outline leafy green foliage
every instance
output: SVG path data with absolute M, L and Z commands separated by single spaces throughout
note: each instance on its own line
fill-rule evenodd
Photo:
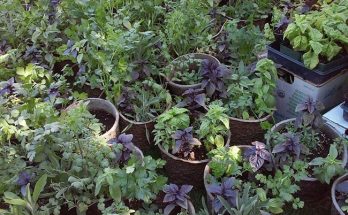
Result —
M 267 42 L 263 34 L 258 27 L 253 26 L 255 25 L 250 25 L 240 28 L 238 26 L 238 21 L 234 20 L 226 23 L 225 28 L 228 35 L 227 38 L 226 37 L 230 55 L 232 55 L 233 60 L 237 61 L 243 61 L 247 64 L 250 64 L 257 60 L 258 54 L 265 50 L 266 44 Z
M 141 82 L 137 82 L 133 84 L 128 88 L 124 88 L 119 99 L 117 103 L 119 108 L 125 116 L 129 118 L 138 122 L 146 122 L 152 120 L 157 116 L 164 112 L 171 103 L 171 97 L 168 91 L 166 90 L 160 85 L 154 82 L 154 80 L 145 80 Z
M 274 110 L 275 104 L 274 90 L 276 89 L 277 72 L 275 65 L 270 59 L 261 59 L 256 65 L 255 70 L 253 73 L 246 68 L 242 61 L 238 68 L 232 74 L 231 79 L 231 83 L 228 88 L 227 97 L 224 101 L 225 107 L 227 108 L 229 116 L 245 119 L 256 118 L 261 118 L 266 114 L 270 114 Z
M 227 149 L 223 147 L 216 148 L 209 152 L 209 157 L 211 157 L 211 161 L 209 162 L 209 166 L 212 172 L 212 175 L 217 179 L 219 179 L 224 176 L 236 176 L 241 175 L 243 170 L 241 165 L 242 161 L 242 156 L 241 151 L 238 147 L 234 146 L 231 147 Z
M 295 14 L 294 22 L 289 25 L 284 33 L 284 37 L 289 40 L 294 50 L 300 51 L 304 51 L 303 60 L 306 67 L 313 69 L 318 66 L 320 57 L 323 57 L 329 61 L 330 61 L 341 52 L 342 48 L 341 44 L 346 45 L 348 44 L 348 38 L 346 33 L 348 28 L 347 23 L 346 24 L 348 14 L 346 9 L 348 5 L 347 1 L 344 0 L 340 1 L 336 1 L 330 4 L 323 4 L 320 11 L 313 11 L 304 15 Z
M 198 128 L 197 133 L 201 141 L 209 152 L 211 150 L 214 148 L 217 148 L 225 146 L 225 139 L 228 134 L 229 130 L 229 119 L 226 113 L 226 109 L 217 104 L 212 104 L 208 106 L 208 112 L 202 117 L 198 120 L 200 125 L 199 130 Z
M 6 192 L 4 193 L 4 197 L 5 203 L 9 204 L 10 206 L 10 212 L 13 213 L 18 214 L 22 214 L 35 215 L 39 213 L 39 207 L 38 203 L 39 195 L 42 194 L 42 193 L 47 182 L 47 174 L 43 174 L 37 181 L 35 185 L 35 187 L 32 194 L 31 195 L 30 184 L 26 184 L 26 194 L 23 199 L 11 192 Z
M 166 14 L 165 18 L 164 33 L 163 35 L 164 41 L 170 52 L 178 56 L 193 52 L 198 48 L 202 48 L 208 45 L 210 41 L 212 36 L 209 31 L 209 22 L 208 9 L 207 5 L 204 1 L 186 0 L 181 0 L 173 5 L 175 9 Z
M 155 144 L 161 144 L 161 146 L 163 146 L 165 150 L 173 149 L 175 147 L 175 143 L 173 138 L 172 137 L 172 136 L 175 132 L 176 131 L 180 129 L 184 129 L 190 126 L 190 118 L 188 114 L 189 112 L 186 108 L 182 108 L 173 107 L 166 112 L 162 114 L 157 118 L 154 131 L 153 131 L 155 135 L 154 140 L 155 140 Z
M 338 160 L 339 152 L 338 154 L 337 146 L 333 143 L 330 147 L 329 153 L 326 158 L 320 157 L 318 157 L 312 160 L 309 164 L 310 165 L 314 166 L 313 171 L 314 176 L 317 178 L 322 182 L 324 182 L 328 184 L 330 184 L 331 179 L 336 176 L 339 175 L 343 174 L 344 170 L 341 160 Z

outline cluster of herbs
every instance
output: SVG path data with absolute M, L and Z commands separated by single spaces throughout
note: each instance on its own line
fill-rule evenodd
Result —
M 346 9 L 348 5 L 348 1 L 342 0 L 333 2 L 330 4 L 323 4 L 319 10 L 314 10 L 304 14 L 295 14 L 293 22 L 289 24 L 284 33 L 284 38 L 288 39 L 293 49 L 297 51 L 303 52 L 303 61 L 306 67 L 313 69 L 321 62 L 330 61 L 341 53 L 344 47 L 348 44 L 346 19 L 341 17 L 347 17 L 348 14 Z
M 120 111 L 128 118 L 134 120 L 138 122 L 144 122 L 152 120 L 165 111 L 171 104 L 171 97 L 167 90 L 165 90 L 162 86 L 151 79 L 148 79 L 143 81 L 139 81 L 132 83 L 128 86 L 123 87 L 120 97 L 117 102 L 117 106 Z
M 243 60 L 246 64 L 250 64 L 256 61 L 261 53 L 265 50 L 267 43 L 264 33 L 258 27 L 251 24 L 243 27 L 238 27 L 238 21 L 232 20 L 225 23 L 225 32 L 219 36 L 216 47 L 218 56 L 221 62 L 228 64 L 232 64 L 237 61 L 237 62 Z
M 208 186 L 207 190 L 214 196 L 214 200 L 213 204 L 215 211 L 221 213 L 240 210 L 248 215 L 253 209 L 255 214 L 278 214 L 283 212 L 283 206 L 290 203 L 294 209 L 304 208 L 304 203 L 300 198 L 296 197 L 296 193 L 300 190 L 300 181 L 310 177 L 314 177 L 324 183 L 330 184 L 334 177 L 340 175 L 344 172 L 342 160 L 340 160 L 344 140 L 340 138 L 326 142 L 321 142 L 318 135 L 322 132 L 318 129 L 322 126 L 316 123 L 320 117 L 317 111 L 322 107 L 321 103 L 310 99 L 298 105 L 296 110 L 300 113 L 297 120 L 298 124 L 294 122 L 287 125 L 279 131 L 270 130 L 266 135 L 266 143 L 256 141 L 249 146 L 239 148 L 234 146 L 227 149 L 215 149 L 210 152 L 211 162 L 209 163 L 210 173 L 207 177 Z M 250 202 L 242 208 L 241 207 L 245 200 L 240 202 L 235 200 L 236 196 L 242 198 L 245 194 L 244 192 L 247 187 L 248 195 L 255 194 L 255 202 Z M 322 157 L 316 150 L 326 147 L 328 149 L 326 157 Z M 234 180 L 237 182 L 227 185 L 225 184 L 227 180 Z M 247 178 L 249 182 L 244 182 Z
M 245 119 L 257 118 L 261 118 L 273 111 L 275 106 L 275 98 L 274 93 L 276 87 L 275 83 L 277 79 L 277 70 L 274 63 L 270 60 L 266 59 L 262 59 L 254 66 L 250 66 L 246 67 L 243 62 L 240 62 L 238 67 L 234 69 L 228 83 L 227 95 L 226 98 L 222 98 L 222 102 L 228 111 L 228 115 L 234 117 Z
M 193 122 L 190 121 L 189 110 L 185 108 L 174 107 L 159 116 L 156 122 L 154 131 L 155 135 L 155 143 L 162 146 L 165 150 L 170 152 L 175 155 L 179 155 L 187 159 L 197 159 L 194 152 L 197 147 L 204 147 L 205 151 L 209 151 L 215 148 L 223 147 L 228 136 L 229 126 L 229 121 L 224 108 L 218 105 L 213 105 L 208 106 L 208 112 Z

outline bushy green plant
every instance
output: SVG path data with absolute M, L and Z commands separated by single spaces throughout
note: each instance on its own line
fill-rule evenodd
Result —
M 344 0 L 336 1 L 330 4 L 324 4 L 319 11 L 312 11 L 304 15 L 295 14 L 294 22 L 289 25 L 284 33 L 284 37 L 289 40 L 291 45 L 294 50 L 304 52 L 303 57 L 303 62 L 307 68 L 314 69 L 319 63 L 320 57 L 324 57 L 326 60 L 330 61 L 342 51 L 342 45 L 348 45 L 348 38 L 346 33 L 348 28 L 347 22 L 348 13 L 346 9 L 348 5 L 348 1 Z
M 212 104 L 208 106 L 208 112 L 198 120 L 199 126 L 199 130 L 198 128 L 197 133 L 200 139 L 203 143 L 208 152 L 214 148 L 224 147 L 225 143 L 225 139 L 228 135 L 229 129 L 229 119 L 226 113 L 226 109 L 218 104 Z
M 232 74 L 229 89 L 228 87 L 227 98 L 223 100 L 229 116 L 246 119 L 255 118 L 260 118 L 266 114 L 270 114 L 274 109 L 275 105 L 275 100 L 274 91 L 276 87 L 277 71 L 274 62 L 268 59 L 261 59 L 256 65 L 254 72 L 248 71 L 242 62 L 239 64 L 239 68 Z
M 210 20 L 208 14 L 208 5 L 204 1 L 186 0 L 180 0 L 173 5 L 174 9 L 165 15 L 165 24 L 163 27 L 163 37 L 166 45 L 170 52 L 172 52 L 178 56 L 186 54 L 193 52 L 198 48 L 203 48 L 208 45 L 210 41 L 212 36 L 209 30 L 209 24 Z

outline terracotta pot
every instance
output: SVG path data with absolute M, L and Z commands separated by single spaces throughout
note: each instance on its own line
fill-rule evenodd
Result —
M 207 191 L 208 183 L 207 179 L 209 174 L 211 173 L 211 170 L 208 163 L 205 167 L 204 170 L 203 181 L 204 179 L 204 186 L 206 193 L 206 200 L 208 209 L 211 214 L 215 214 L 214 210 L 213 209 L 212 203 L 214 199 L 213 195 Z M 251 147 L 252 146 L 240 145 L 236 147 L 240 148 L 241 150 L 245 150 Z
M 331 215 L 344 215 L 347 214 L 342 211 L 340 206 L 337 201 L 336 196 L 336 186 L 340 183 L 346 180 L 348 180 L 348 174 L 346 174 L 336 179 L 333 184 L 331 188 L 331 192 L 332 206 L 333 204 L 332 211 Z
M 179 68 L 174 68 L 170 75 L 165 77 L 167 84 L 170 93 L 179 96 L 181 96 L 186 90 L 191 89 L 197 89 L 201 88 L 201 83 L 194 84 L 190 85 L 184 85 L 176 83 L 173 82 L 172 79 L 177 71 L 179 71 Z M 220 64 L 219 60 L 214 57 L 213 56 L 201 53 L 190 53 L 192 54 L 187 54 L 179 57 L 174 60 L 173 63 L 180 61 L 186 58 L 200 59 L 203 60 L 207 59 L 213 61 L 214 61 L 219 64 Z M 191 64 L 189 67 L 191 68 L 189 69 L 199 69 L 198 65 Z
M 260 119 L 250 120 L 245 120 L 232 117 L 229 118 L 230 122 L 230 128 L 231 136 L 233 137 L 233 141 L 230 145 L 251 145 L 252 142 L 257 141 L 263 141 L 265 132 L 261 127 L 261 123 L 267 121 L 271 122 L 273 119 L 272 114 L 270 114 Z
M 300 182 L 300 191 L 296 194 L 303 200 L 309 202 L 314 202 L 319 200 L 329 191 L 330 187 L 328 184 L 321 183 L 319 180 L 313 177 L 308 177 L 306 178 Z M 324 124 L 320 129 L 320 131 L 324 133 L 329 137 L 332 139 L 334 139 L 341 136 L 340 135 L 333 127 L 328 124 Z M 275 132 L 279 132 L 281 130 L 286 127 L 286 125 L 290 123 L 294 123 L 296 119 L 295 118 L 291 119 L 285 120 L 273 126 L 271 130 Z M 347 149 L 346 145 L 343 145 L 344 149 L 342 157 L 342 166 L 345 167 L 347 162 Z
M 93 111 L 100 110 L 98 111 L 103 111 L 112 115 L 115 119 L 115 120 L 111 128 L 103 134 L 102 133 L 101 137 L 106 139 L 107 141 L 111 139 L 116 137 L 119 131 L 119 126 L 118 128 L 119 122 L 119 113 L 114 105 L 110 102 L 106 100 L 98 98 L 89 98 L 83 101 L 88 102 L 89 102 L 87 106 L 88 110 Z M 77 103 L 73 103 L 65 109 L 65 111 L 75 107 L 79 104 Z
M 186 184 L 194 186 L 194 189 L 198 189 L 203 188 L 204 184 L 203 178 L 204 172 L 205 167 L 209 161 L 209 159 L 202 160 L 198 161 L 192 161 L 179 158 L 173 155 L 168 152 L 160 145 L 158 145 L 161 152 L 162 159 L 166 160 L 165 169 L 170 183 L 174 183 L 180 185 Z M 231 136 L 229 135 L 226 142 L 226 146 L 229 146 Z

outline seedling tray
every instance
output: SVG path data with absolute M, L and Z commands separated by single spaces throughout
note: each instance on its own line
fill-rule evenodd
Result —
M 348 56 L 344 56 L 334 60 L 326 64 L 321 63 L 313 70 L 306 68 L 304 64 L 300 61 L 293 58 L 291 56 L 284 53 L 280 52 L 280 46 L 279 42 L 274 42 L 267 47 L 268 51 L 268 57 L 276 63 L 281 65 L 295 74 L 306 80 L 318 85 L 322 84 L 342 71 L 343 69 L 348 68 Z

